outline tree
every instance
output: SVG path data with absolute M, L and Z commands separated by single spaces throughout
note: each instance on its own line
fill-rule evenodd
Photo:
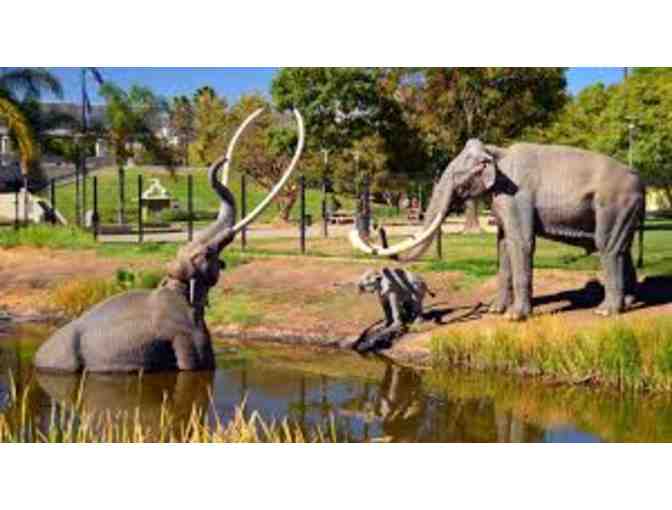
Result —
M 293 118 L 285 114 L 273 112 L 258 117 L 239 142 L 233 164 L 253 180 L 256 184 L 269 191 L 275 186 L 286 170 L 292 157 L 297 141 Z M 255 110 L 262 107 L 271 112 L 271 106 L 267 100 L 258 94 L 241 95 L 241 97 L 231 110 L 231 119 L 234 125 L 238 125 Z M 297 180 L 293 178 L 282 189 L 276 198 L 281 220 L 287 222 L 290 218 L 291 211 L 298 197 L 299 189 Z M 314 158 L 309 157 L 306 161 L 302 156 L 301 166 L 311 166 L 315 164 Z M 223 146 L 219 152 L 225 151 Z
M 384 185 L 380 178 L 383 174 L 401 176 L 412 172 L 419 167 L 411 155 L 423 144 L 414 144 L 418 139 L 405 121 L 402 108 L 391 89 L 382 86 L 392 74 L 376 69 L 348 68 L 294 68 L 281 70 L 274 79 L 271 88 L 274 103 L 281 109 L 298 108 L 305 118 L 307 135 L 304 170 L 313 169 L 315 182 L 319 182 L 320 170 L 323 166 L 323 151 L 328 151 L 330 176 L 340 190 L 353 193 L 362 191 L 356 184 L 367 171 L 373 179 L 373 186 Z M 355 150 L 360 154 L 360 176 L 355 176 L 353 159 Z M 366 210 L 360 202 L 360 210 Z
M 125 223 L 125 199 L 124 195 L 125 187 L 125 167 L 129 158 L 133 156 L 136 144 L 149 149 L 161 146 L 153 133 L 150 125 L 152 117 L 161 111 L 163 107 L 162 103 L 148 88 L 135 85 L 127 92 L 108 82 L 100 87 L 100 94 L 106 99 L 106 108 L 105 113 L 107 138 L 115 154 L 115 159 L 118 169 L 119 199 L 118 218 L 120 223 Z
M 351 147 L 353 142 L 373 132 L 378 97 L 376 73 L 371 70 L 358 68 L 283 68 L 274 78 L 270 89 L 275 105 L 283 111 L 295 107 L 300 110 L 305 120 L 307 149 L 314 151 L 328 150 L 335 154 Z
M 672 109 L 672 70 L 665 68 L 635 69 L 629 78 L 622 83 L 608 87 L 598 84 L 586 88 L 570 101 L 554 123 L 544 129 L 531 130 L 527 135 L 530 140 L 574 146 L 603 153 L 629 163 L 631 148 L 633 166 L 640 171 L 647 184 L 662 191 L 672 205 Z
M 196 91 L 193 101 L 194 119 L 194 140 L 190 147 L 191 156 L 190 161 L 204 166 L 215 160 L 220 154 L 220 149 L 225 142 L 225 138 L 229 126 L 228 107 L 225 99 L 218 97 L 212 87 L 202 87 Z
M 59 80 L 46 70 L 41 68 L 7 68 L 0 71 L 0 119 L 5 121 L 19 148 L 22 174 L 27 177 L 29 171 L 36 163 L 39 157 L 39 148 L 33 127 L 25 110 L 26 105 L 39 100 L 43 92 L 49 92 L 58 97 L 63 97 L 63 91 Z
M 184 96 L 178 96 L 173 98 L 169 113 L 170 125 L 173 132 L 177 138 L 182 164 L 187 167 L 189 163 L 189 143 L 193 140 L 195 133 L 195 117 L 193 105 L 188 97 Z
M 565 68 L 431 68 L 423 71 L 420 81 L 420 98 L 416 101 L 418 124 L 436 161 L 448 162 L 460 152 L 468 139 L 479 138 L 491 144 L 507 144 L 522 134 L 527 127 L 548 124 L 567 101 Z M 476 204 L 469 204 L 464 231 L 479 230 Z

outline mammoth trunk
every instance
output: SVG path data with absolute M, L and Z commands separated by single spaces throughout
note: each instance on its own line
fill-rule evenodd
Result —
M 434 188 L 429 205 L 425 212 L 423 226 L 423 231 L 429 229 L 434 222 L 437 216 L 445 217 L 449 211 L 453 194 L 452 177 L 448 171 L 446 171 Z M 403 260 L 411 261 L 416 259 L 423 255 L 430 246 L 432 242 L 441 228 L 441 223 L 428 240 L 410 250 L 403 256 Z

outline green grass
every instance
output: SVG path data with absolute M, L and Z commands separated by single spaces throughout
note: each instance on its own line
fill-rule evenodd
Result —
M 159 178 L 162 185 L 179 203 L 182 209 L 187 210 L 187 175 L 192 172 L 194 184 L 194 209 L 198 216 L 213 216 L 219 208 L 219 200 L 208 184 L 206 169 L 178 170 L 174 178 L 165 170 L 153 168 L 131 167 L 126 169 L 125 178 L 126 214 L 129 222 L 137 222 L 137 175 L 143 174 L 145 190 L 149 185 L 150 179 Z M 98 177 L 99 212 L 102 223 L 113 223 L 117 222 L 118 198 L 118 180 L 116 168 L 101 169 L 94 174 Z M 74 182 L 56 188 L 56 208 L 73 224 L 75 217 L 75 186 Z M 307 214 L 312 215 L 314 222 L 321 217 L 321 207 L 322 195 L 319 190 L 308 189 L 306 195 L 306 206 Z M 260 188 L 248 179 L 248 192 L 247 207 L 248 213 L 268 195 L 266 190 Z M 228 183 L 239 207 L 241 203 L 240 177 L 233 169 Z M 260 222 L 271 222 L 278 217 L 278 208 L 273 204 L 261 215 Z M 93 178 L 89 177 L 87 187 L 87 202 L 83 210 L 93 209 Z M 338 196 L 345 210 L 352 210 L 354 207 L 352 198 Z M 292 209 L 292 219 L 296 220 L 299 215 L 299 200 Z
M 88 249 L 95 248 L 96 244 L 91 235 L 80 229 L 73 227 L 54 227 L 50 225 L 33 225 L 17 230 L 10 227 L 0 229 L 0 246 L 8 248 L 19 246 L 29 246 L 41 248 L 62 249 Z
M 259 309 L 259 304 L 253 301 L 251 297 L 243 293 L 229 294 L 225 296 L 218 291 L 212 291 L 210 300 L 212 305 L 206 310 L 206 320 L 213 324 L 234 324 L 246 327 L 251 327 L 259 325 L 263 322 L 268 325 L 268 321 L 264 321 L 264 317 L 262 313 Z
M 627 322 L 618 320 L 603 324 L 576 329 L 568 327 L 561 317 L 546 316 L 530 320 L 524 324 L 513 324 L 474 328 L 461 327 L 450 333 L 443 333 L 433 338 L 432 349 L 435 362 L 439 365 L 463 366 L 480 369 L 496 369 L 502 371 L 547 376 L 570 382 L 590 381 L 624 389 L 656 391 L 668 391 L 672 389 L 672 318 L 666 317 L 637 319 Z

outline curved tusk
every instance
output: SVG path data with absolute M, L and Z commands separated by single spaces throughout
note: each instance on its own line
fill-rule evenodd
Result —
M 414 236 L 408 239 L 387 248 L 376 245 L 371 245 L 362 239 L 357 228 L 351 230 L 349 237 L 351 244 L 356 248 L 370 255 L 385 256 L 392 256 L 402 253 L 428 241 L 436 232 L 441 226 L 444 220 L 444 214 L 437 215 L 428 228 L 424 230 L 418 237 Z
M 237 233 L 251 223 L 264 211 L 285 185 L 291 176 L 297 164 L 303 150 L 305 136 L 303 119 L 300 113 L 297 109 L 292 109 L 296 118 L 299 134 L 298 144 L 294 155 L 286 171 L 278 182 L 271 191 L 264 199 L 250 214 L 235 225 L 232 230 L 233 234 Z M 228 164 L 230 161 L 230 154 L 226 153 L 229 157 L 224 172 L 223 179 L 228 179 Z M 258 110 L 247 120 L 250 121 L 261 112 Z M 232 150 L 232 144 L 228 149 Z M 240 127 L 246 126 L 247 122 Z M 236 135 L 240 135 L 237 131 Z
M 247 127 L 266 109 L 263 107 L 256 110 L 246 118 L 244 122 L 239 127 L 230 141 L 225 157 L 225 164 L 222 172 L 221 181 L 224 186 L 228 185 L 230 163 L 232 159 L 233 153 L 238 140 Z

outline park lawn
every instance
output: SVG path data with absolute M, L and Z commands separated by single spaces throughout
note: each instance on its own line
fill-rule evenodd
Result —
M 196 213 L 217 213 L 219 201 L 207 182 L 207 172 L 205 168 L 178 169 L 173 178 L 166 169 L 142 167 L 130 167 L 126 169 L 125 179 L 126 213 L 128 222 L 137 221 L 138 187 L 138 174 L 143 176 L 143 188 L 147 189 L 152 178 L 158 178 L 167 191 L 179 202 L 181 209 L 187 210 L 187 176 L 192 173 L 194 181 L 194 209 Z M 117 221 L 118 200 L 118 186 L 117 169 L 110 167 L 94 172 L 98 179 L 98 190 L 99 210 L 102 223 L 112 223 Z M 75 221 L 75 182 L 56 187 L 56 207 L 67 219 L 71 224 Z M 306 212 L 315 220 L 321 217 L 321 208 L 322 194 L 320 190 L 308 189 L 306 195 Z M 263 200 L 267 193 L 248 178 L 247 191 L 247 210 L 250 211 Z M 241 203 L 240 175 L 232 169 L 229 182 L 229 187 L 236 198 L 238 208 Z M 273 203 L 260 218 L 259 223 L 270 223 L 277 219 L 280 210 Z M 93 208 L 93 178 L 90 173 L 87 183 L 85 211 Z M 354 203 L 351 198 L 339 196 L 345 210 L 354 210 Z M 292 210 L 291 219 L 297 221 L 300 215 L 298 199 Z

